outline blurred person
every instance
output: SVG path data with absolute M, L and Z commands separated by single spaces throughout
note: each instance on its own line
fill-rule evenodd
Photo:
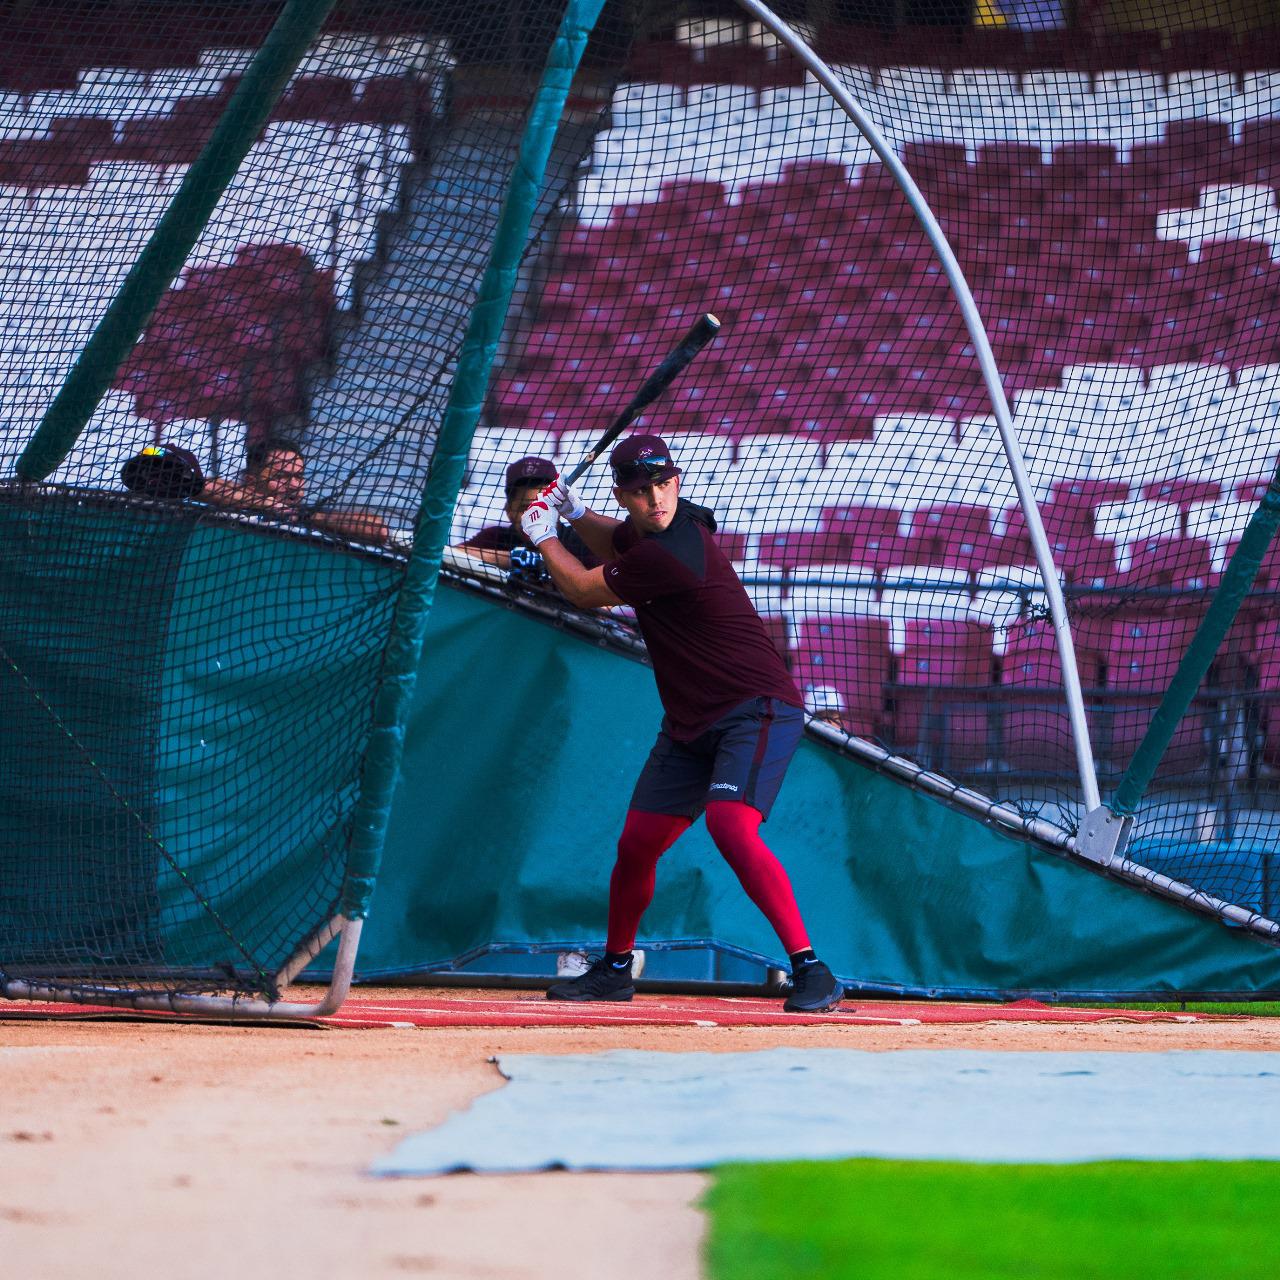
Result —
M 831 725 L 845 733 L 849 732 L 845 723 L 846 708 L 843 696 L 838 689 L 827 685 L 806 686 L 804 694 L 805 708 L 814 721 Z
M 512 551 L 519 549 L 535 555 L 534 546 L 521 529 L 520 522 L 524 514 L 545 488 L 556 480 L 558 473 L 553 462 L 539 457 L 527 456 L 509 464 L 505 474 L 504 523 L 487 526 L 455 548 L 506 570 L 512 569 Z M 583 563 L 594 567 L 599 562 L 570 526 L 562 524 L 560 534 L 566 545 Z M 541 568 L 541 555 L 537 565 Z
M 245 469 L 240 481 L 235 483 L 219 480 L 206 481 L 200 496 L 204 500 L 219 506 L 264 512 L 327 532 L 351 541 L 381 545 L 389 539 L 387 522 L 377 513 L 365 511 L 319 511 L 305 508 L 306 464 L 301 448 L 296 442 L 280 436 L 256 442 L 247 448 Z

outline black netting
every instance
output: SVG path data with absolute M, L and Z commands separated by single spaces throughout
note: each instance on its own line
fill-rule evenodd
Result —
M 495 521 L 500 467 L 527 452 L 574 462 L 644 373 L 703 310 L 722 318 L 723 335 L 643 421 L 671 439 L 689 495 L 715 509 L 740 572 L 776 633 L 814 714 L 1071 831 L 1081 817 L 1081 797 L 1053 627 L 976 352 L 935 250 L 895 181 L 839 105 L 774 37 L 730 6 L 713 17 L 693 6 L 654 25 L 630 55 L 572 196 L 537 246 L 531 295 L 494 384 L 457 525 L 459 538 Z M 946 5 L 842 6 L 786 12 L 903 160 L 953 246 L 989 335 L 1070 608 L 1103 798 L 1119 783 L 1273 469 L 1280 444 L 1280 332 L 1278 313 L 1280 43 L 1251 10 L 1206 11 L 1185 31 L 1180 7 L 1147 1 L 1080 13 L 1049 0 L 981 5 L 973 22 Z M 1275 552 L 1165 755 L 1140 814 L 1134 858 L 1273 916 L 1277 745 L 1273 663 Z M 604 471 L 588 481 L 594 502 L 613 505 Z
M 83 984 L 86 990 L 272 991 L 276 974 L 338 910 L 387 640 L 439 420 L 528 110 L 561 14 L 559 5 L 526 6 L 516 17 L 476 5 L 340 4 L 312 40 L 175 280 L 169 283 L 68 457 L 39 485 L 12 479 L 19 456 L 221 120 L 285 5 L 209 0 L 199 3 L 11 5 L 0 18 L 0 467 L 0 979 Z M 552 161 L 558 190 L 590 138 L 571 121 Z M 597 119 L 606 95 L 573 104 L 579 119 Z
M 335 910 L 387 634 L 454 369 L 531 101 L 562 6 L 385 2 L 335 8 L 67 459 L 40 486 L 7 483 L 0 518 L 1 972 L 13 975 L 84 972 L 175 987 L 270 989 L 272 972 Z M 723 333 L 641 422 L 670 436 L 688 495 L 716 509 L 725 542 L 817 717 L 1071 830 L 1081 806 L 1051 621 L 976 355 L 955 295 L 915 214 L 866 140 L 789 50 L 734 8 L 636 4 L 607 5 L 569 97 L 454 522 L 452 543 L 476 539 L 506 571 L 505 468 L 528 454 L 573 464 L 698 314 L 716 312 Z M 906 164 L 954 248 L 986 326 L 1069 603 L 1104 796 L 1121 777 L 1271 473 L 1280 441 L 1279 37 L 1247 6 L 1159 3 L 1071 6 L 1051 0 L 784 7 Z M 50 4 L 5 10 L 0 68 L 0 459 L 7 476 L 228 105 L 282 4 L 205 3 Z M 1173 741 L 1141 812 L 1136 857 L 1273 917 L 1277 738 L 1274 553 Z M 589 500 L 611 509 L 606 468 L 587 478 Z

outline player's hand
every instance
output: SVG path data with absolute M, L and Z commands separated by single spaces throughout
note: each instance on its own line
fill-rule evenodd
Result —
M 521 528 L 524 534 L 535 547 L 550 538 L 558 536 L 558 520 L 556 511 L 543 499 L 539 498 L 530 505 L 521 517 Z
M 582 517 L 587 510 L 579 492 L 567 484 L 560 476 L 555 481 L 542 490 L 539 497 L 549 505 L 558 515 L 561 520 L 574 521 Z

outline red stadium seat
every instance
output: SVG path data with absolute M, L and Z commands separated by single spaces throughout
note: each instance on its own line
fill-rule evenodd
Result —
M 285 90 L 272 110 L 272 119 L 291 121 L 315 121 L 329 123 L 336 127 L 353 121 L 356 117 L 353 94 L 353 81 L 337 76 L 305 76 L 297 79 Z
M 1117 773 L 1125 769 L 1144 737 L 1160 701 L 1159 692 L 1148 695 L 1126 694 L 1094 698 L 1090 716 L 1096 753 Z M 1180 721 L 1169 744 L 1156 769 L 1156 776 L 1161 778 L 1193 774 L 1202 769 L 1208 756 L 1208 742 L 1203 711 L 1194 703 Z
M 1035 621 L 1018 625 L 1010 634 L 1002 662 L 1001 693 L 1001 755 L 1006 765 L 1015 772 L 1069 774 L 1075 771 L 1074 736 L 1066 706 L 1056 633 L 1046 621 Z M 1098 655 L 1076 646 L 1076 661 L 1082 684 L 1087 690 L 1097 682 L 1099 666 Z
M 1187 479 L 1183 478 L 1149 482 L 1142 487 L 1142 495 L 1147 501 L 1169 503 L 1177 506 L 1181 512 L 1185 532 L 1189 510 L 1194 505 L 1218 502 L 1223 497 L 1223 487 L 1220 482 L 1206 479 Z M 1107 501 L 1116 501 L 1124 499 L 1107 499 Z
M 1107 695 L 1096 698 L 1097 748 L 1117 771 L 1125 767 L 1144 735 L 1155 710 L 1193 636 L 1198 620 L 1197 616 L 1154 616 L 1113 623 L 1105 655 Z M 1196 769 L 1203 763 L 1207 748 L 1201 717 L 1194 711 L 1182 719 L 1158 772 L 1163 775 Z
M 1017 28 L 1005 26 L 970 26 L 963 29 L 959 49 L 951 58 L 952 67 L 999 68 L 1020 73 L 1030 66 L 1025 33 Z
M 1143 58 L 1140 65 L 1167 77 L 1180 71 L 1218 71 L 1240 74 L 1241 58 L 1233 33 L 1228 29 L 1210 29 L 1193 29 L 1169 32 L 1164 48 L 1149 51 Z
M 1086 490 L 1085 500 L 1076 500 L 1065 487 L 1060 493 L 1055 492 L 1053 500 L 1039 506 L 1041 520 L 1050 539 L 1078 541 L 1092 538 L 1094 531 L 1094 504 Z M 1015 503 L 1006 508 L 1004 519 L 1006 532 L 1013 534 L 1026 533 L 1026 519 L 1020 504 Z
M 670 40 L 639 43 L 633 46 L 625 75 L 630 81 L 647 81 L 684 86 L 698 82 L 693 47 L 686 42 Z
M 885 686 L 891 675 L 891 655 L 888 623 L 881 619 L 863 617 L 803 618 L 798 625 L 793 670 L 800 688 L 824 686 L 837 689 L 846 708 L 845 728 L 864 734 L 876 732 L 883 721 L 885 708 Z
M 1136 590 L 1155 587 L 1167 588 L 1204 589 L 1216 583 L 1211 545 L 1207 540 L 1184 537 L 1144 539 L 1129 546 L 1130 562 L 1128 568 L 1116 577 L 1115 584 L 1118 588 Z
M 1280 177 L 1280 120 L 1269 118 L 1246 121 L 1241 126 L 1240 140 L 1236 146 L 1236 159 L 1238 176 L 1243 183 L 1273 185 Z
M 1270 477 L 1261 477 L 1257 479 L 1241 481 L 1236 484 L 1233 491 L 1236 501 L 1256 503 L 1260 502 L 1268 489 L 1270 482 Z
M 875 67 L 892 66 L 888 28 L 872 25 L 860 26 L 826 22 L 819 26 L 815 39 L 815 49 L 830 62 L 846 62 Z
M 1051 187 L 1072 189 L 1081 187 L 1088 183 L 1096 183 L 1098 197 L 1113 190 L 1109 185 L 1121 168 L 1117 148 L 1109 144 L 1089 142 L 1062 143 L 1053 149 L 1050 172 L 1046 175 Z
M 984 537 L 992 533 L 992 513 L 989 507 L 961 504 L 941 504 L 917 508 L 912 515 L 910 529 L 915 538 L 936 538 L 948 542 L 958 537 Z
M 114 159 L 116 151 L 115 127 L 112 121 L 101 117 L 77 116 L 63 116 L 52 119 L 49 123 L 49 137 L 51 142 L 65 149 L 79 161 L 94 163 Z
M 879 506 L 848 505 L 824 508 L 822 515 L 822 527 L 851 539 L 870 537 L 897 537 L 903 516 L 901 511 L 895 508 Z
M 906 630 L 906 644 L 898 665 L 898 676 L 892 694 L 894 744 L 938 770 L 959 769 L 984 762 L 991 753 L 989 740 L 990 718 L 990 688 L 993 683 L 992 630 L 984 624 L 960 621 L 908 620 Z
M 1038 190 L 1045 182 L 1046 170 L 1039 147 L 1033 144 L 1013 142 L 994 142 L 981 144 L 978 149 L 974 170 L 976 182 L 997 191 L 1009 188 Z
M 1100 72 L 1112 70 L 1137 69 L 1159 53 L 1162 44 L 1160 34 L 1153 30 L 1109 31 L 1095 29 L 1084 34 L 1070 33 L 1073 38 L 1064 42 L 1064 64 L 1070 68 L 1088 72 L 1095 76 Z
M 950 183 L 962 184 L 965 189 L 969 187 L 970 173 L 965 146 L 961 143 L 934 141 L 913 141 L 905 144 L 902 151 L 902 160 L 918 184 L 933 187 L 939 184 Z
M 1051 503 L 1054 507 L 1071 508 L 1092 514 L 1100 505 L 1124 502 L 1130 497 L 1131 487 L 1128 482 L 1109 479 L 1077 478 L 1070 480 L 1054 481 L 1051 486 Z M 1092 532 L 1092 518 L 1081 526 Z
M 405 124 L 413 130 L 431 117 L 434 109 L 434 87 L 430 78 L 419 73 L 414 75 L 401 75 L 371 78 L 363 82 L 358 96 L 351 105 L 349 118 L 354 122 L 385 125 Z

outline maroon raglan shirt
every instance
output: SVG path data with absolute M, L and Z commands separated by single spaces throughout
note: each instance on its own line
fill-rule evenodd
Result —
M 604 564 L 604 582 L 620 599 L 633 608 L 651 660 L 672 738 L 689 742 L 738 705 L 755 697 L 768 696 L 801 708 L 804 702 L 732 565 L 705 526 L 680 508 L 670 526 L 660 533 L 639 536 L 629 518 L 614 531 L 613 544 L 618 557 Z

